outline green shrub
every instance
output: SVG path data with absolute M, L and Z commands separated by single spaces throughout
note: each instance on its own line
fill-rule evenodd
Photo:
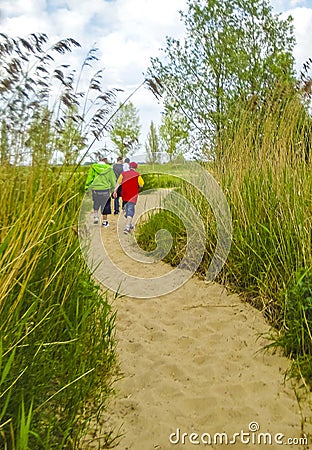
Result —
M 312 357 L 312 273 L 305 271 L 298 274 L 294 282 L 287 287 L 283 293 L 282 299 L 283 319 L 280 332 L 281 336 L 277 339 L 277 344 L 281 345 L 288 356 L 297 357 L 307 356 Z

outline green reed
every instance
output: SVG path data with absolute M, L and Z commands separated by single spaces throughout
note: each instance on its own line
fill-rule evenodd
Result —
M 82 199 L 85 174 L 47 168 L 9 167 L 2 169 L 0 176 L 1 193 L 0 206 L 0 316 L 0 447 L 14 450 L 59 449 L 76 449 L 91 420 L 93 429 L 97 427 L 99 414 L 106 406 L 116 375 L 116 363 L 114 329 L 115 317 L 107 297 L 94 282 L 80 251 L 77 226 L 79 210 Z M 102 429 L 101 433 L 107 436 L 107 449 L 112 439 L 111 430 Z
M 312 350 L 312 283 L 311 279 L 312 257 L 311 245 L 312 213 L 312 156 L 308 154 L 307 136 L 310 120 L 303 110 L 295 95 L 282 103 L 277 91 L 262 108 L 237 104 L 237 120 L 224 131 L 216 153 L 222 156 L 205 167 L 221 186 L 231 209 L 233 225 L 233 239 L 229 256 L 217 281 L 223 282 L 232 290 L 238 292 L 248 301 L 261 310 L 275 330 L 270 337 L 272 344 L 281 347 L 287 355 L 293 357 L 295 366 L 300 369 L 298 373 L 312 385 L 312 361 L 310 357 Z M 193 202 L 206 227 L 207 237 L 206 252 L 197 274 L 204 274 L 212 257 L 217 240 L 217 232 L 214 218 L 208 203 L 192 186 L 180 183 L 179 192 Z M 141 227 L 140 238 L 142 242 L 151 240 L 160 221 L 163 228 L 167 227 L 163 212 L 160 220 L 154 218 L 155 228 L 149 223 L 147 228 Z M 180 225 L 173 230 L 174 245 L 184 248 L 186 236 Z M 174 264 L 179 263 L 175 255 Z M 175 248 L 174 255 L 179 254 Z

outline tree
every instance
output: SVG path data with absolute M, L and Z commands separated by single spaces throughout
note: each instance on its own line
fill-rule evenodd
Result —
M 159 146 L 159 137 L 157 131 L 157 129 L 153 121 L 151 121 L 150 126 L 150 128 L 147 137 L 147 141 L 145 145 L 145 147 L 147 155 L 147 162 L 151 163 L 155 163 L 158 162 L 159 158 L 160 147 Z
M 85 139 L 81 134 L 78 128 L 77 122 L 75 120 L 75 116 L 78 112 L 77 107 L 73 106 L 68 109 L 67 117 L 64 120 L 63 126 L 56 137 L 56 146 L 60 152 L 62 152 L 64 156 L 63 163 L 67 165 L 75 164 L 79 155 L 80 151 L 84 148 L 86 144 Z
M 291 17 L 284 20 L 272 13 L 272 8 L 266 0 L 187 0 L 188 9 L 186 13 L 181 13 L 181 17 L 185 24 L 186 33 L 183 42 L 168 37 L 163 59 L 153 57 L 148 73 L 151 77 L 153 92 L 165 94 L 165 104 L 178 109 L 187 117 L 201 147 L 205 147 L 212 153 L 220 146 L 222 131 L 232 121 L 232 111 L 238 100 L 250 101 L 251 97 L 262 102 L 277 84 L 294 82 L 294 61 L 292 53 L 295 42 Z
M 161 125 L 159 130 L 163 148 L 165 152 L 169 154 L 169 160 L 171 161 L 177 156 L 184 153 L 184 147 L 186 143 L 188 135 L 186 118 L 179 113 L 171 110 L 167 110 L 163 116 Z
M 47 108 L 43 108 L 37 110 L 35 115 L 33 121 L 28 130 L 28 138 L 25 142 L 25 146 L 26 146 L 31 150 L 32 164 L 34 166 L 40 166 L 48 164 L 52 155 L 52 150 L 51 145 L 52 141 L 51 128 L 51 112 Z
M 120 104 L 119 107 L 120 108 L 112 122 L 112 128 L 110 132 L 110 137 L 116 148 L 116 153 L 117 153 L 124 158 L 128 154 L 133 154 L 139 146 L 139 138 L 140 128 L 138 111 L 135 107 L 131 101 L 123 105 Z

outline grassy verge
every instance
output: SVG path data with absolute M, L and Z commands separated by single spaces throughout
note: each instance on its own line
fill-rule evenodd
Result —
M 279 149 L 268 149 L 269 138 L 264 134 L 261 146 L 255 159 L 255 150 L 249 142 L 250 134 L 246 137 L 242 130 L 231 144 L 231 150 L 220 164 L 209 164 L 207 169 L 219 183 L 227 198 L 232 213 L 233 229 L 233 239 L 230 253 L 222 272 L 216 280 L 224 283 L 260 310 L 272 326 L 271 345 L 282 349 L 286 355 L 292 357 L 292 375 L 297 376 L 307 385 L 312 386 L 312 255 L 311 251 L 312 207 L 312 165 L 299 156 L 290 154 L 291 148 L 282 131 L 278 142 L 273 144 Z M 154 214 L 148 224 L 143 224 L 138 233 L 139 244 L 148 249 L 158 228 L 167 228 L 173 236 L 173 247 L 166 260 L 174 265 L 180 264 L 186 244 L 186 234 L 179 221 L 172 219 L 172 214 L 162 211 Z M 195 206 L 205 225 L 207 236 L 206 251 L 197 273 L 204 274 L 212 257 L 217 239 L 215 222 L 207 201 L 194 189 L 183 182 L 176 189 Z M 161 175 L 161 186 L 166 186 L 166 175 Z M 149 187 L 147 177 L 146 190 Z M 255 143 L 255 136 L 250 140 Z
M 94 426 L 110 395 L 116 375 L 116 362 L 114 332 L 115 317 L 108 301 L 95 284 L 80 251 L 77 227 L 84 174 L 63 172 L 58 170 L 10 167 L 1 170 L 0 179 L 1 192 L 0 209 L 0 316 L 0 448 L 21 450 L 35 449 L 77 449 L 88 424 L 92 420 Z M 114 439 L 109 430 L 100 430 L 107 437 L 104 448 L 108 448 Z

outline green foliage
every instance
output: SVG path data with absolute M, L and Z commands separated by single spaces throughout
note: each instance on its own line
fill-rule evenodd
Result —
M 272 332 L 270 338 L 272 343 L 267 347 L 278 347 L 282 349 L 286 355 L 292 358 L 292 364 L 288 374 L 302 381 L 304 385 L 308 386 L 309 391 L 312 387 L 312 275 L 311 270 L 300 270 L 291 277 L 289 282 L 280 295 L 280 320 L 277 328 Z
M 162 150 L 166 152 L 169 156 L 170 163 L 174 159 L 179 155 L 184 153 L 183 151 L 186 147 L 186 143 L 188 135 L 188 129 L 187 122 L 184 116 L 172 110 L 168 109 L 162 117 L 162 121 L 159 130 L 162 146 Z
M 147 191 L 152 189 L 165 188 L 174 188 L 181 184 L 180 183 L 179 178 L 165 174 L 157 173 L 147 173 L 145 174 L 144 175 L 144 185 L 142 189 L 141 187 L 141 191 Z
M 0 447 L 15 450 L 76 448 L 90 421 L 93 429 L 98 426 L 97 419 L 106 404 L 116 372 L 115 357 L 114 324 L 115 317 L 107 298 L 95 283 L 81 254 L 76 226 L 85 178 L 84 172 L 44 169 L 7 167 L 0 175 L 2 195 L 0 219 L 0 252 L 1 256 L 0 279 Z M 102 429 L 100 433 L 110 435 L 110 430 Z
M 33 165 L 46 165 L 57 158 L 59 152 L 64 153 L 64 162 L 68 164 L 76 162 L 80 151 L 89 139 L 99 140 L 107 129 L 112 109 L 115 105 L 116 89 L 105 90 L 102 84 L 103 70 L 98 70 L 90 78 L 86 91 L 82 91 L 79 85 L 84 71 L 97 62 L 96 49 L 92 48 L 88 53 L 78 73 L 67 64 L 55 67 L 54 62 L 55 53 L 64 55 L 81 45 L 72 38 L 65 39 L 49 46 L 46 34 L 33 34 L 24 38 L 12 38 L 1 33 L 0 40 L 0 62 L 2 69 L 0 75 L 0 109 L 2 120 L 0 147 L 2 164 L 23 164 L 32 162 Z
M 113 119 L 111 124 L 112 128 L 110 132 L 110 137 L 116 148 L 116 153 L 124 158 L 127 154 L 131 155 L 138 147 L 139 143 L 139 138 L 140 128 L 138 112 L 133 103 L 129 101 L 129 102 L 123 105 L 119 105 L 119 109 L 117 113 Z
M 28 132 L 28 138 L 25 142 L 25 145 L 31 149 L 32 163 L 33 166 L 43 165 L 48 165 L 52 155 L 52 145 L 51 122 L 51 115 L 50 111 L 46 108 L 38 109 L 33 116 L 33 120 L 30 126 Z
M 283 19 L 272 13 L 272 8 L 267 0 L 212 0 L 208 2 L 199 0 L 187 0 L 188 10 L 181 15 L 185 26 L 185 34 L 183 42 L 169 37 L 162 58 L 153 58 L 148 72 L 152 79 L 151 87 L 155 94 L 164 94 L 166 105 L 178 110 L 186 116 L 194 137 L 192 152 L 217 157 L 223 150 L 221 133 L 231 124 L 234 117 L 232 109 L 236 102 L 249 102 L 251 98 L 264 100 L 277 85 L 294 84 L 294 76 L 292 51 L 295 43 L 291 18 Z
M 293 357 L 310 356 L 312 361 L 312 274 L 307 271 L 300 271 L 283 293 L 281 302 L 283 307 L 283 322 L 281 332 L 281 337 L 277 340 L 277 344 L 281 345 L 284 349 L 286 354 Z
M 159 144 L 159 138 L 158 134 L 157 129 L 153 121 L 151 121 L 150 126 L 150 128 L 147 137 L 147 141 L 145 145 L 145 147 L 147 158 L 147 162 L 153 164 L 158 162 L 160 149 Z
M 63 164 L 69 165 L 74 164 L 77 162 L 80 152 L 86 145 L 86 136 L 78 130 L 77 124 L 75 120 L 75 116 L 78 112 L 77 107 L 73 107 L 68 109 L 67 115 L 64 119 L 63 125 L 55 139 L 56 143 L 56 148 L 64 154 Z
M 239 293 L 247 300 L 261 310 L 270 323 L 279 331 L 279 338 L 272 336 L 291 358 L 296 358 L 294 366 L 298 374 L 302 373 L 309 384 L 312 379 L 310 354 L 311 348 L 310 290 L 312 261 L 311 239 L 312 219 L 312 177 L 311 162 L 307 155 L 304 134 L 310 123 L 309 118 L 304 114 L 296 96 L 282 106 L 277 95 L 272 95 L 272 101 L 265 115 L 263 110 L 261 116 L 253 115 L 252 104 L 249 110 L 237 112 L 237 120 L 233 120 L 231 129 L 222 135 L 224 142 L 219 144 L 228 148 L 220 160 L 207 164 L 207 169 L 219 183 L 225 194 L 232 214 L 233 234 L 231 250 L 225 265 L 217 280 L 226 283 L 229 289 Z M 204 274 L 213 255 L 217 240 L 217 235 L 212 215 L 207 203 L 195 189 L 180 183 L 178 192 L 192 202 L 205 224 L 207 235 L 206 252 L 197 274 Z M 182 259 L 186 239 L 185 232 L 179 226 L 173 233 L 175 247 L 181 244 L 181 250 L 176 252 Z M 163 228 L 172 227 L 171 221 L 164 212 L 161 218 Z M 298 282 L 297 274 L 304 270 L 307 275 Z M 166 172 L 166 164 L 159 165 L 159 170 Z M 175 254 L 173 264 L 179 263 Z M 153 182 L 157 184 L 157 177 L 152 177 Z M 149 239 L 154 234 L 149 230 Z M 169 167 L 166 173 L 173 173 Z
M 167 211 L 161 211 L 152 213 L 148 216 L 148 220 L 141 224 L 137 233 L 136 237 L 138 244 L 148 252 L 152 252 L 156 250 L 155 236 L 157 231 L 163 229 L 166 223 L 166 228 L 174 239 L 173 244 L 164 260 L 166 262 L 174 266 L 178 265 L 183 258 L 186 242 L 181 236 L 184 236 L 185 228 L 180 218 L 171 212 Z
M 8 129 L 6 124 L 4 120 L 3 119 L 1 123 L 0 138 L 0 164 L 3 165 L 8 165 L 9 163 L 9 158 L 8 137 Z

